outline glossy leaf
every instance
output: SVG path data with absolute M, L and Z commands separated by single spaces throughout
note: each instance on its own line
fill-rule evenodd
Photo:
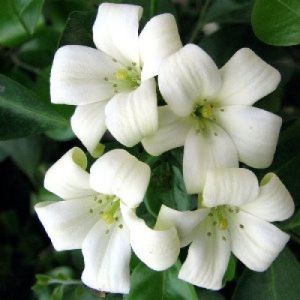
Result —
M 41 12 L 44 1 L 45 0 L 1 0 L 0 19 L 0 45 L 7 46 L 13 46 L 24 40 L 32 35 L 41 16 Z
M 238 282 L 238 284 L 233 296 L 232 300 L 276 300 L 287 299 L 294 300 L 299 299 L 300 291 L 300 287 L 299 283 L 300 279 L 300 265 L 296 258 L 287 247 L 279 256 L 267 271 L 262 273 L 250 271 L 247 268 Z
M 18 83 L 0 74 L 0 118 L 1 122 L 0 131 L 0 140 L 20 137 L 40 133 L 51 129 L 67 127 L 68 125 L 68 120 L 59 113 L 57 112 L 57 108 L 49 103 L 41 101 L 35 94 Z
M 256 0 L 253 8 L 252 17 L 252 21 L 253 29 L 257 37 L 268 44 L 280 46 L 288 46 L 295 45 L 300 43 L 300 6 L 298 0 Z
M 150 269 L 141 263 L 138 265 L 131 276 L 131 287 L 129 295 L 124 300 L 151 300 L 155 299 L 166 300 L 187 300 L 185 299 L 194 300 L 198 300 L 195 290 L 193 286 L 183 281 L 178 279 L 178 273 L 181 265 L 178 261 L 175 265 L 167 270 L 161 272 L 157 272 Z

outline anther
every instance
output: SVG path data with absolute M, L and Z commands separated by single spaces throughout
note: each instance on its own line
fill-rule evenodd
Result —
M 241 224 L 238 226 L 242 229 L 245 227 L 243 226 L 245 225 Z
M 105 77 L 104 80 L 107 81 L 108 81 L 108 77 Z
M 121 229 L 123 228 L 123 225 L 121 224 L 120 223 L 118 227 Z
M 211 213 L 209 213 L 208 216 L 212 217 L 214 215 Z
M 117 61 L 114 57 L 112 60 L 113 62 L 117 62 Z
M 226 241 L 227 240 L 225 236 L 224 237 L 223 235 L 222 240 Z
M 105 234 L 108 234 L 109 232 L 108 228 L 105 232 Z
M 207 232 L 207 236 L 211 236 L 211 232 Z
M 227 219 L 223 218 L 219 220 L 219 229 L 224 230 L 228 228 L 228 223 Z
M 88 211 L 91 213 L 93 213 L 93 209 L 92 208 Z

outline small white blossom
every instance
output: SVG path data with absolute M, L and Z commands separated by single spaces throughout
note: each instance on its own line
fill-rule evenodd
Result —
M 129 264 L 132 247 L 139 258 L 151 268 L 161 270 L 168 268 L 176 261 L 180 246 L 175 227 L 164 230 L 154 230 L 149 228 L 144 221 L 136 216 L 135 209 L 143 200 L 150 178 L 150 167 L 134 157 L 124 150 L 113 150 L 100 157 L 91 167 L 90 174 L 86 171 L 87 159 L 83 151 L 78 148 L 74 148 L 69 151 L 48 170 L 45 177 L 45 187 L 64 200 L 38 203 L 35 207 L 37 214 L 52 242 L 56 250 L 82 249 L 85 267 L 82 276 L 82 281 L 88 286 L 95 289 L 115 293 L 128 293 L 130 285 L 130 273 Z
M 155 228 L 165 229 L 176 225 L 182 248 L 190 243 L 188 255 L 179 273 L 179 278 L 198 286 L 215 290 L 222 288 L 222 279 L 227 267 L 231 252 L 250 269 L 256 271 L 265 271 L 284 247 L 289 239 L 288 235 L 268 222 L 281 221 L 290 217 L 294 211 L 294 204 L 290 194 L 277 176 L 271 172 L 262 179 L 260 186 L 255 176 L 251 171 L 241 168 L 208 170 L 203 192 L 199 197 L 199 210 L 180 212 L 162 205 Z
M 104 3 L 99 6 L 98 14 L 93 27 L 93 39 L 97 49 L 78 45 L 64 46 L 56 52 L 51 72 L 51 99 L 52 103 L 78 105 L 71 120 L 71 125 L 74 132 L 91 154 L 97 155 L 97 145 L 107 128 L 118 141 L 127 146 L 134 146 L 147 135 L 154 133 L 157 129 L 157 108 L 156 85 L 153 77 L 158 74 L 158 70 L 162 59 L 175 52 L 182 46 L 174 17 L 170 14 L 164 14 L 153 17 L 146 25 L 139 36 L 138 31 L 139 21 L 142 15 L 143 8 L 135 5 Z
M 280 80 L 279 72 L 260 58 L 250 49 L 244 48 L 236 52 L 230 60 L 219 70 L 210 57 L 200 48 L 195 45 L 189 44 L 163 61 L 159 73 L 159 88 L 168 105 L 159 108 L 159 128 L 157 132 L 143 140 L 144 147 L 151 155 L 158 155 L 170 149 L 184 145 L 183 174 L 188 193 L 195 193 L 203 187 L 205 176 L 208 169 L 214 167 L 238 167 L 238 160 L 254 168 L 265 168 L 271 164 L 275 150 L 282 121 L 281 118 L 269 112 L 251 106 L 258 100 L 270 93 L 276 88 Z

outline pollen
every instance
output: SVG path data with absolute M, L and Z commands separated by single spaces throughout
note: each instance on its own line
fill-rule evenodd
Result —
M 208 119 L 212 119 L 213 115 L 213 106 L 210 104 L 204 104 L 206 105 L 202 106 L 201 113 L 203 117 Z
M 128 77 L 129 75 L 127 70 L 125 69 L 118 69 L 120 70 L 116 71 L 115 76 L 117 80 L 124 80 L 128 79 Z
M 226 230 L 228 227 L 228 222 L 226 218 L 223 218 L 219 220 L 219 229 L 224 230 Z

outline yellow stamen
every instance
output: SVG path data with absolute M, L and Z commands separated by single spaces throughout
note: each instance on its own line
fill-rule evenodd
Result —
M 219 220 L 219 229 L 224 230 L 226 230 L 228 227 L 228 223 L 227 219 L 223 218 Z
M 213 107 L 209 104 L 205 104 L 201 109 L 201 113 L 204 118 L 206 118 L 211 119 L 213 116 Z
M 126 80 L 128 77 L 128 71 L 125 69 L 118 69 L 120 70 L 116 71 L 115 76 L 117 80 Z

